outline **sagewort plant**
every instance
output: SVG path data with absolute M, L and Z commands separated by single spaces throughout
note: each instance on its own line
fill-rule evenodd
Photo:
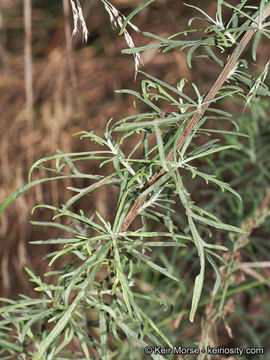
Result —
M 255 63 L 257 51 L 262 36 L 270 37 L 268 17 L 270 13 L 270 1 L 260 1 L 259 5 L 248 5 L 245 0 L 234 5 L 218 0 L 215 18 L 211 17 L 201 9 L 191 4 L 187 4 L 198 12 L 199 16 L 189 20 L 189 26 L 199 22 L 200 28 L 193 27 L 164 38 L 151 33 L 144 33 L 145 37 L 155 40 L 152 44 L 136 48 L 126 27 L 139 31 L 130 21 L 154 0 L 145 2 L 125 18 L 109 1 L 102 0 L 112 22 L 125 36 L 129 48 L 122 53 L 133 54 L 135 59 L 135 72 L 141 75 L 141 92 L 123 89 L 117 92 L 133 97 L 137 107 L 145 110 L 117 121 L 109 120 L 103 136 L 99 136 L 93 131 L 81 131 L 77 135 L 94 143 L 96 150 L 76 153 L 58 153 L 36 161 L 30 169 L 28 183 L 3 201 L 0 212 L 26 191 L 42 183 L 67 179 L 89 179 L 90 185 L 84 188 L 68 187 L 72 194 L 66 203 L 58 206 L 38 205 L 33 210 L 41 207 L 54 214 L 51 223 L 33 222 L 37 225 L 53 226 L 68 234 L 62 238 L 34 241 L 35 245 L 56 244 L 58 249 L 46 256 L 51 258 L 49 266 L 61 257 L 64 265 L 58 270 L 44 274 L 43 280 L 26 267 L 31 282 L 36 285 L 37 298 L 20 295 L 19 300 L 2 299 L 0 330 L 1 359 L 139 359 L 150 356 L 154 359 L 174 358 L 173 347 L 179 344 L 178 354 L 192 358 L 187 349 L 199 349 L 196 358 L 204 359 L 207 355 L 202 349 L 220 344 L 215 335 L 218 324 L 222 321 L 230 337 L 234 336 L 226 318 L 234 311 L 233 299 L 225 300 L 242 289 L 233 287 L 239 270 L 253 276 L 249 266 L 239 260 L 239 251 L 247 245 L 253 229 L 263 225 L 269 213 L 267 185 L 269 181 L 270 169 L 266 162 L 266 155 L 269 150 L 269 135 L 260 131 L 267 123 L 268 99 L 270 93 L 266 84 L 269 61 L 255 78 L 249 67 L 249 57 Z M 153 48 L 165 53 L 178 50 L 185 52 L 189 67 L 198 58 L 220 68 L 220 74 L 209 91 L 203 95 L 195 83 L 191 84 L 194 96 L 186 95 L 187 80 L 176 78 L 173 86 L 139 69 L 140 53 Z M 74 211 L 73 204 L 79 204 L 81 199 L 105 187 L 114 187 L 117 197 L 113 221 L 109 221 L 97 211 L 92 214 L 86 210 Z M 79 2 L 70 0 L 74 17 L 74 33 L 81 27 L 86 40 L 87 30 Z M 236 117 L 221 108 L 227 99 L 242 105 L 244 111 Z M 100 174 L 81 173 L 78 163 L 85 162 L 99 162 Z M 265 277 L 257 273 L 256 281 L 247 284 L 245 290 L 267 283 Z M 46 170 L 48 177 L 32 181 L 32 174 L 39 169 Z M 229 21 L 223 22 L 224 7 L 230 10 Z M 257 255 L 264 252 L 263 241 L 258 241 Z M 195 328 L 189 338 L 184 332 L 190 328 L 190 321 Z M 61 217 L 69 218 L 65 225 L 53 220 Z M 136 144 L 129 153 L 125 150 L 127 142 Z M 54 284 L 46 283 L 47 275 L 54 275 Z M 112 169 L 111 175 L 103 175 L 102 171 L 106 167 Z M 47 163 L 53 160 L 56 166 L 48 168 Z M 246 48 L 251 48 L 251 55 L 247 55 Z M 168 351 L 162 353 L 160 346 Z

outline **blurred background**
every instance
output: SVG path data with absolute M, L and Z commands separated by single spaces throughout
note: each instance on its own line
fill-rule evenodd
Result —
M 0 141 L 0 201 L 27 182 L 28 171 L 33 162 L 42 157 L 52 155 L 59 149 L 65 152 L 89 150 L 89 143 L 71 135 L 81 130 L 102 130 L 110 118 L 120 119 L 135 112 L 133 105 L 133 98 L 114 93 L 115 89 L 128 88 L 139 90 L 141 76 L 134 83 L 134 63 L 132 55 L 122 55 L 121 50 L 127 47 L 123 36 L 118 36 L 117 30 L 113 30 L 108 16 L 101 1 L 85 1 L 81 2 L 89 33 L 89 40 L 84 44 L 81 31 L 70 41 L 73 28 L 73 22 L 69 0 L 58 1 L 52 0 L 34 0 L 30 2 L 32 13 L 29 19 L 26 1 L 0 0 L 0 115 L 1 126 Z M 29 245 L 29 241 L 57 236 L 57 231 L 53 229 L 48 237 L 48 230 L 30 224 L 30 220 L 50 220 L 40 211 L 31 216 L 30 211 L 35 204 L 43 203 L 59 205 L 66 196 L 65 188 L 69 183 L 50 182 L 26 193 L 7 208 L 0 219 L 0 271 L 1 283 L 0 295 L 5 296 L 16 296 L 19 292 L 31 292 L 24 269 L 25 264 L 40 275 L 46 268 L 46 262 L 40 260 L 47 251 L 45 247 Z M 166 1 L 162 0 L 148 7 L 133 19 L 134 24 L 142 31 L 152 32 L 164 37 L 187 27 L 187 20 L 192 9 L 183 6 L 181 2 L 172 0 Z M 183 76 L 191 80 L 196 77 L 196 67 L 192 71 L 186 66 L 185 54 L 178 51 L 171 52 L 169 56 L 158 55 L 155 50 L 143 54 L 144 71 L 175 85 Z M 112 215 L 106 201 L 108 195 L 103 191 L 97 194 L 91 206 L 96 208 L 108 217 Z M 126 16 L 141 3 L 140 1 L 118 0 L 112 3 Z M 141 34 L 131 30 L 130 33 L 136 46 L 152 42 Z M 98 166 L 88 164 L 87 173 L 98 173 Z M 29 35 L 32 39 L 29 50 Z
M 102 132 L 108 120 L 112 117 L 117 120 L 136 112 L 133 105 L 133 98 L 115 93 L 114 90 L 125 88 L 140 90 L 141 75 L 134 81 L 134 66 L 133 55 L 121 55 L 121 50 L 127 47 L 123 36 L 118 36 L 117 30 L 113 30 L 108 16 L 101 1 L 81 1 L 83 11 L 89 32 L 89 40 L 83 44 L 81 31 L 70 42 L 73 25 L 73 21 L 69 1 L 41 0 L 29 1 L 32 12 L 30 17 L 27 8 L 27 1 L 1 0 L 0 7 L 0 115 L 1 126 L 0 139 L 0 201 L 27 182 L 27 174 L 32 163 L 42 157 L 52 155 L 59 149 L 64 152 L 86 151 L 92 146 L 89 142 L 72 136 L 76 132 L 82 130 Z M 46 228 L 32 226 L 30 220 L 48 220 L 48 215 L 38 211 L 31 217 L 31 208 L 37 204 L 42 203 L 59 205 L 70 193 L 66 194 L 66 186 L 71 184 L 67 181 L 63 183 L 52 182 L 38 187 L 25 194 L 8 207 L 0 219 L 0 292 L 1 296 L 16 296 L 19 292 L 32 292 L 24 270 L 25 264 L 38 274 L 44 273 L 47 265 L 41 259 L 48 252 L 45 247 L 29 245 L 29 241 L 37 240 L 57 236 L 57 231 L 53 228 L 49 236 Z M 144 66 L 142 70 L 175 86 L 180 79 L 185 77 L 190 82 L 195 81 L 202 94 L 210 89 L 220 70 L 216 64 L 201 60 L 193 63 L 192 69 L 187 67 L 185 53 L 173 50 L 168 54 L 158 54 L 156 50 L 150 50 L 141 55 Z M 141 30 L 165 37 L 188 28 L 187 22 L 189 18 L 198 14 L 194 9 L 184 6 L 183 2 L 175 0 L 160 0 L 153 3 L 133 18 L 132 22 Z M 88 206 L 99 211 L 108 218 L 113 216 L 110 193 L 100 192 Z M 118 0 L 111 3 L 126 16 L 142 2 L 133 0 Z M 148 44 L 154 41 L 130 29 L 135 46 Z M 200 0 L 200 4 L 210 16 L 214 16 L 217 2 Z M 265 64 L 268 52 L 264 50 L 259 52 L 258 66 Z M 94 173 L 100 171 L 97 165 L 85 164 L 85 172 Z M 230 103 L 230 110 L 237 105 Z M 187 93 L 192 90 L 187 85 Z

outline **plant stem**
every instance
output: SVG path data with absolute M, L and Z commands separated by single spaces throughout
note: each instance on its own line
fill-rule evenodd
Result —
M 202 104 L 200 112 L 196 113 L 192 118 L 190 122 L 185 126 L 178 140 L 177 145 L 177 151 L 181 148 L 185 142 L 187 138 L 191 133 L 216 95 L 218 91 L 222 86 L 227 79 L 231 71 L 242 53 L 251 39 L 255 32 L 253 29 L 248 29 L 238 45 L 233 52 L 225 66 L 215 82 L 208 93 L 203 104 Z M 124 220 L 122 226 L 121 224 L 120 232 L 125 232 L 139 212 L 148 195 L 146 196 L 135 202 L 129 211 Z M 158 170 L 142 191 L 144 191 L 155 183 L 165 172 L 163 168 Z M 270 4 L 265 9 L 262 16 L 262 21 L 266 19 L 270 14 Z M 171 161 L 173 157 L 174 150 L 172 148 L 166 158 L 166 161 Z M 251 25 L 252 26 L 256 27 L 256 23 L 259 19 L 258 15 L 255 20 Z

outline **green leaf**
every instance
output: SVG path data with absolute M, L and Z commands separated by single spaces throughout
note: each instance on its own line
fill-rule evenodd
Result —
M 242 202 L 242 199 L 239 193 L 234 190 L 230 185 L 217 179 L 216 178 L 214 175 L 210 175 L 199 171 L 195 168 L 191 166 L 187 165 L 187 169 L 191 171 L 193 179 L 197 175 L 203 178 L 206 181 L 207 185 L 209 181 L 213 182 L 214 183 L 220 187 L 223 192 L 224 190 L 224 189 L 232 193 L 233 194 Z
M 84 296 L 84 292 L 82 291 L 77 294 L 77 295 L 71 304 L 70 304 L 68 309 L 64 313 L 64 314 L 57 323 L 53 329 L 49 333 L 45 339 L 41 341 L 39 349 L 35 357 L 34 356 L 34 360 L 42 360 L 43 356 L 47 349 L 58 335 L 60 334 L 67 324 L 68 323 L 79 304 L 82 300 Z
M 107 360 L 107 333 L 106 318 L 104 312 L 105 311 L 100 311 L 99 314 L 99 328 L 101 336 L 100 335 L 101 349 L 101 356 L 102 360 Z
M 214 227 L 218 229 L 221 229 L 229 231 L 241 233 L 245 234 L 246 233 L 243 229 L 227 224 L 221 222 L 213 221 L 209 219 L 203 217 L 193 213 L 192 215 L 193 219 Z
M 260 42 L 261 38 L 261 31 L 258 30 L 255 35 L 254 38 L 254 40 L 252 46 L 252 57 L 255 62 L 256 60 L 256 58 L 258 46 Z
M 167 271 L 166 269 L 161 267 L 150 260 L 149 258 L 142 254 L 138 251 L 134 249 L 134 251 L 132 248 L 131 252 L 140 260 L 144 262 L 155 270 L 159 272 L 169 278 L 177 282 L 179 282 L 179 279 L 178 279 Z
M 155 0 L 149 0 L 139 6 L 134 10 L 126 17 L 120 30 L 119 35 L 122 35 L 128 23 L 136 14 L 147 6 Z
M 212 148 L 208 150 L 193 156 L 189 158 L 186 158 L 182 163 L 184 164 L 198 158 L 202 157 L 218 152 L 223 151 L 225 150 L 234 148 L 239 150 L 240 149 L 236 146 L 232 145 L 225 145 L 227 146 L 212 147 Z
M 212 258 L 209 253 L 206 253 L 206 257 L 209 262 L 214 270 L 216 275 L 216 280 L 213 289 L 213 296 L 215 296 L 217 294 L 218 290 L 219 289 L 221 284 L 222 278 L 221 274 L 217 265 Z
M 154 129 L 156 137 L 157 144 L 160 157 L 163 169 L 165 170 L 163 171 L 167 171 L 169 170 L 167 165 L 165 151 L 164 153 L 163 139 L 162 141 L 161 131 L 158 127 L 156 122 L 154 122 Z
M 72 175 L 68 176 L 60 176 L 42 179 L 33 181 L 25 185 L 18 189 L 7 197 L 4 200 L 1 204 L 0 207 L 0 216 L 6 208 L 19 197 L 27 191 L 31 189 L 36 186 L 49 181 L 53 181 L 62 179 L 72 177 Z
M 3 349 L 10 349 L 16 351 L 18 353 L 23 353 L 24 351 L 24 350 L 23 346 L 17 345 L 11 342 L 7 341 L 3 339 L 0 339 L 0 347 Z
M 201 238 L 191 217 L 192 216 L 188 216 L 188 219 L 192 235 L 196 246 L 198 251 L 198 253 L 200 260 L 200 270 L 199 275 L 196 276 L 194 286 L 192 299 L 192 303 L 190 312 L 190 316 L 189 318 L 191 322 L 193 322 L 199 303 L 200 300 L 203 287 L 205 270 L 205 260 L 204 247 L 203 242 Z

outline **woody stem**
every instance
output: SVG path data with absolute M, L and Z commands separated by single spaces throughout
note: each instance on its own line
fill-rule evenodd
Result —
M 231 55 L 228 61 L 220 74 L 208 93 L 205 99 L 203 104 L 201 105 L 200 112 L 196 113 L 184 128 L 182 132 L 179 137 L 177 144 L 177 150 L 181 149 L 187 138 L 191 133 L 194 129 L 196 125 L 202 117 L 210 104 L 215 97 L 218 91 L 222 86 L 227 79 L 231 71 L 242 53 L 251 39 L 255 32 L 254 29 L 249 29 L 245 33 L 240 42 Z M 121 224 L 120 232 L 126 231 L 129 226 L 137 215 L 148 196 L 148 194 L 142 198 L 136 201 L 131 208 L 125 218 L 122 225 Z M 144 188 L 143 191 L 153 185 L 165 172 L 163 168 L 160 168 L 154 175 L 148 183 Z M 265 20 L 270 14 L 270 4 L 265 9 L 262 16 L 262 20 Z M 173 155 L 174 151 L 172 148 L 166 158 L 168 162 L 173 160 Z M 256 27 L 256 23 L 259 19 L 259 15 L 252 24 L 251 26 Z

